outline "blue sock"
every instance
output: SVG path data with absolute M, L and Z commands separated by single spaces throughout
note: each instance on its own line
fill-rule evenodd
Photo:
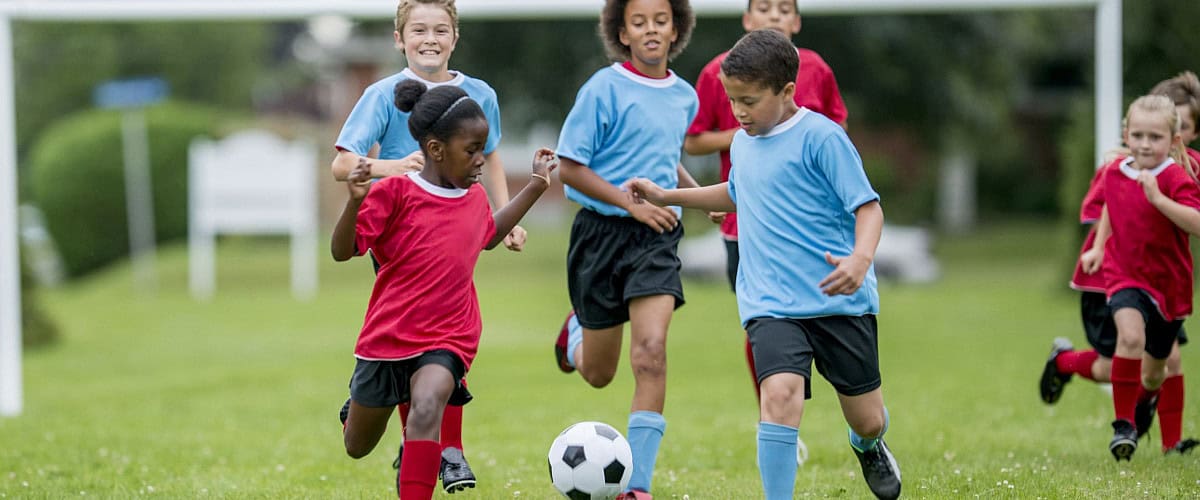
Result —
M 851 429 L 849 429 L 849 439 L 851 446 L 860 452 L 864 452 L 873 449 L 877 443 L 884 435 L 887 431 L 890 422 L 890 418 L 886 407 L 883 409 L 885 420 L 883 428 L 879 435 L 871 438 L 866 438 L 859 436 Z
M 575 352 L 582 342 L 582 327 L 579 322 L 577 315 L 571 315 L 567 325 L 568 331 L 567 349 L 566 354 L 567 361 L 570 366 L 575 367 Z
M 785 499 L 792 499 L 798 464 L 797 451 L 798 429 L 782 425 L 760 421 L 757 434 L 758 446 L 757 453 L 761 479 L 766 500 Z
M 658 450 L 666 425 L 664 417 L 659 413 L 648 411 L 637 411 L 630 414 L 628 422 L 628 439 L 631 448 L 633 460 L 633 469 L 627 489 L 650 492 L 651 482 Z

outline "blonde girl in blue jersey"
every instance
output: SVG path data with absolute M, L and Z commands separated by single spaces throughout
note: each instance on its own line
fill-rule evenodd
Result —
M 684 303 L 677 246 L 684 231 L 679 223 L 679 210 L 635 203 L 620 186 L 633 177 L 648 177 L 665 186 L 697 186 L 678 163 L 686 131 L 699 106 L 694 89 L 668 68 L 668 60 L 684 49 L 694 25 L 693 12 L 687 0 L 607 0 L 601 16 L 600 33 L 615 63 L 598 71 L 583 85 L 564 123 L 558 143 L 559 171 L 568 198 L 581 205 L 572 227 L 567 261 L 569 294 L 580 328 L 560 335 L 555 348 L 559 369 L 579 372 L 592 387 L 604 387 L 613 380 L 621 353 L 624 325 L 630 323 L 630 361 L 635 383 L 627 434 L 633 453 L 634 471 L 623 498 L 650 499 L 651 477 L 666 422 L 662 414 L 666 387 L 666 335 L 673 311 Z

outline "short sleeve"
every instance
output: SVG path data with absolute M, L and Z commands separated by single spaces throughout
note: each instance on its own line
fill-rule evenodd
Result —
M 496 150 L 500 143 L 502 135 L 501 130 L 501 116 L 498 103 L 498 98 L 493 90 L 489 89 L 491 96 L 484 104 L 483 109 L 489 128 L 488 137 L 484 149 L 484 154 L 490 154 Z
M 717 72 L 712 70 L 717 61 L 713 60 L 702 71 L 697 80 L 695 90 L 699 100 L 698 110 L 686 133 L 688 136 L 696 135 L 706 132 L 717 130 L 719 126 L 719 113 L 723 106 L 728 108 L 729 104 L 722 85 L 719 80 Z
M 1182 205 L 1195 209 L 1200 210 L 1200 186 L 1187 173 L 1184 166 L 1179 164 L 1178 175 L 1173 176 L 1176 180 L 1169 195 L 1173 200 Z
M 840 200 L 846 213 L 853 213 L 864 204 L 879 200 L 879 196 L 873 189 L 867 177 L 859 155 L 847 136 L 837 127 L 821 144 L 816 154 L 818 167 L 829 181 L 834 191 Z
M 589 81 L 578 91 L 575 103 L 564 122 L 558 142 L 557 155 L 573 160 L 583 165 L 590 165 L 593 156 L 599 148 L 608 132 L 611 121 L 607 107 L 607 97 L 602 94 L 593 81 Z
M 1091 181 L 1087 192 L 1081 202 L 1080 213 L 1080 222 L 1083 224 L 1089 224 L 1097 222 L 1101 217 L 1105 203 L 1103 178 L 1106 172 L 1115 168 L 1123 158 L 1115 161 L 1097 170 Z
M 831 69 L 826 66 L 826 71 L 823 76 L 821 87 L 823 91 L 821 98 L 824 108 L 822 112 L 831 120 L 839 124 L 845 123 L 848 117 L 848 112 L 842 97 L 834 74 Z
M 357 255 L 362 255 L 374 247 L 379 237 L 385 230 L 392 216 L 399 212 L 398 207 L 401 201 L 398 196 L 397 184 L 402 178 L 386 178 L 374 183 L 360 207 L 356 219 L 355 250 Z
M 346 120 L 335 144 L 337 149 L 349 151 L 364 157 L 383 136 L 387 128 L 389 110 L 393 103 L 373 86 L 366 89 Z

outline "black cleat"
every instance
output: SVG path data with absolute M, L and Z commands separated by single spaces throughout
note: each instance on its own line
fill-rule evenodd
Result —
M 1114 430 L 1114 434 L 1109 446 L 1109 450 L 1117 461 L 1124 460 L 1129 461 L 1136 450 L 1137 446 L 1137 431 L 1133 424 L 1127 420 L 1121 419 L 1117 419 L 1112 422 L 1112 426 Z
M 470 488 L 474 488 L 476 484 L 476 478 L 469 466 L 461 450 L 454 448 L 447 448 L 442 451 L 441 466 L 439 474 L 445 492 L 451 494 Z
M 1071 379 L 1071 374 L 1060 374 L 1057 368 L 1056 359 L 1061 353 L 1073 350 L 1073 345 L 1069 340 L 1063 337 L 1059 337 L 1053 340 L 1052 348 L 1041 377 L 1039 386 L 1041 399 L 1047 404 L 1055 404 L 1061 396 L 1064 387 Z
M 1158 402 L 1158 394 L 1156 393 L 1143 401 L 1138 401 L 1135 407 L 1135 418 L 1134 423 L 1136 430 L 1136 436 L 1138 440 L 1142 439 L 1148 432 L 1152 425 Z
M 1180 441 L 1174 446 L 1164 451 L 1164 455 L 1179 454 L 1179 455 L 1186 454 L 1190 454 L 1193 448 L 1200 446 L 1200 440 L 1188 438 Z
M 860 463 L 864 478 L 873 494 L 880 499 L 895 499 L 900 496 L 901 488 L 901 480 L 900 471 L 895 459 L 883 439 L 879 439 L 873 449 L 862 452 L 852 447 Z

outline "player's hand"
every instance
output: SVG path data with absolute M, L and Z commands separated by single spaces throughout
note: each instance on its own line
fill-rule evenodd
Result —
M 519 225 L 515 226 L 503 240 L 503 244 L 508 250 L 516 252 L 522 251 L 527 239 L 527 231 Z
M 646 225 L 660 234 L 675 229 L 679 222 L 678 218 L 674 211 L 668 208 L 661 207 L 646 203 L 630 203 L 627 209 L 633 218 Z
M 1094 274 L 1100 270 L 1103 260 L 1104 253 L 1102 248 L 1094 247 L 1081 254 L 1080 259 L 1081 269 L 1087 274 Z
M 861 287 L 871 263 L 866 257 L 855 254 L 843 257 L 835 257 L 829 252 L 825 252 L 825 261 L 836 268 L 817 284 L 827 296 L 840 295 L 850 295 L 854 293 Z
M 708 212 L 708 217 L 710 221 L 716 224 L 721 224 L 725 219 L 727 215 L 727 212 Z
M 662 207 L 665 192 L 661 187 L 648 179 L 642 178 L 633 178 L 626 181 L 621 187 L 630 193 L 634 202 L 640 204 L 645 202 L 649 202 Z
M 1139 174 L 1137 180 L 1138 184 L 1142 187 L 1144 193 L 1148 201 L 1153 205 L 1157 206 L 1157 204 L 1164 196 L 1159 188 L 1156 177 L 1146 170 L 1142 170 Z
M 355 200 L 362 200 L 367 194 L 371 185 L 370 163 L 366 159 L 360 157 L 357 164 L 348 175 L 346 182 L 350 197 Z
M 549 174 L 558 167 L 559 161 L 553 150 L 544 147 L 538 149 L 534 154 L 532 165 L 532 173 L 535 177 L 539 176 L 549 184 Z
M 419 148 L 418 150 L 401 159 L 401 167 L 404 171 L 401 173 L 416 172 L 423 170 L 425 158 L 422 151 Z

